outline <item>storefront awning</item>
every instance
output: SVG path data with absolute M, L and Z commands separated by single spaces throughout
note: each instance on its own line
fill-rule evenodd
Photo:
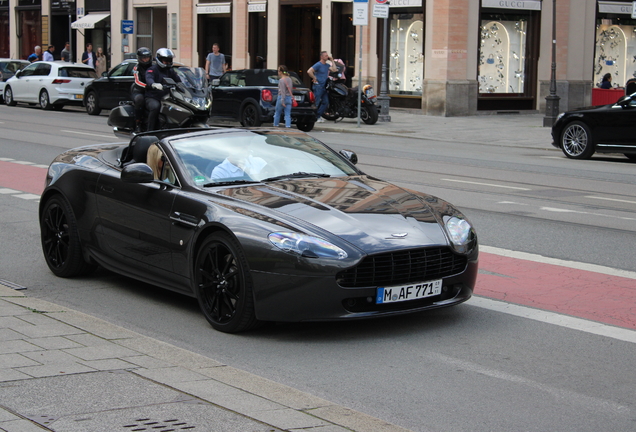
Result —
M 71 24 L 71 29 L 94 29 L 96 24 L 101 21 L 109 17 L 111 14 L 105 14 L 95 13 L 93 14 L 89 14 L 79 19 Z

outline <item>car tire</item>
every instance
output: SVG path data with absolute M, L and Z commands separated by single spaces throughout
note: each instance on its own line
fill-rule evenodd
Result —
M 80 238 L 76 220 L 71 207 L 67 200 L 60 195 L 54 195 L 47 200 L 40 219 L 41 243 L 46 262 L 50 269 L 56 276 L 66 278 L 89 273 L 97 267 L 95 264 L 86 262 L 83 257 Z
M 302 120 L 297 122 L 297 128 L 302 131 L 305 132 L 309 132 L 314 129 L 315 121 L 302 121 Z
M 240 246 L 236 240 L 224 232 L 216 232 L 205 239 L 199 248 L 195 264 L 195 291 L 201 310 L 208 321 L 216 330 L 228 333 L 235 333 L 248 330 L 257 326 L 260 322 L 256 319 L 251 277 L 246 260 Z
M 42 90 L 39 96 L 39 103 L 41 108 L 45 110 L 52 110 L 53 106 L 51 105 L 49 96 L 47 91 L 46 90 Z
M 259 108 L 255 104 L 251 103 L 247 103 L 243 108 L 241 112 L 241 124 L 245 127 L 259 127 L 262 123 L 260 119 Z
M 85 106 L 86 110 L 89 115 L 93 115 L 95 116 L 101 114 L 101 109 L 99 106 L 99 101 L 97 96 L 94 91 L 90 91 L 87 96 L 85 102 Z
M 568 158 L 577 159 L 589 159 L 595 151 L 595 147 L 589 127 L 585 123 L 578 121 L 573 121 L 565 126 L 561 134 L 560 145 L 563 152 Z
M 375 105 L 366 105 L 361 107 L 361 118 L 364 123 L 370 125 L 376 124 L 378 120 L 379 116 L 378 110 Z
M 5 88 L 4 95 L 4 100 L 6 105 L 11 106 L 15 106 L 18 104 L 17 103 L 14 99 L 12 90 L 10 86 L 6 86 Z

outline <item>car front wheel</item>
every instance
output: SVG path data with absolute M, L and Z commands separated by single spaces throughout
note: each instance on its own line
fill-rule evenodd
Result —
M 12 90 L 10 86 L 6 86 L 5 89 L 4 96 L 4 100 L 7 106 L 14 106 L 18 103 L 14 100 Z
M 195 291 L 201 309 L 208 322 L 217 330 L 229 333 L 235 333 L 247 330 L 259 325 L 255 315 L 254 301 L 252 291 L 252 283 L 245 257 L 237 241 L 225 233 L 217 232 L 205 239 L 198 252 L 195 265 Z
M 87 96 L 85 102 L 86 110 L 89 115 L 99 115 L 101 112 L 101 108 L 99 108 L 98 99 L 96 93 L 92 91 L 90 91 Z
M 588 126 L 584 123 L 579 121 L 573 121 L 566 126 L 561 135 L 561 149 L 568 158 L 579 159 L 589 159 L 595 151 L 591 133 Z
M 258 107 L 252 103 L 246 104 L 241 113 L 241 124 L 246 127 L 256 127 L 260 126 L 262 122 L 261 123 Z
M 95 269 L 95 265 L 84 260 L 82 253 L 79 233 L 75 217 L 68 201 L 58 194 L 48 199 L 44 207 L 40 222 L 42 248 L 46 262 L 52 272 L 57 276 L 66 278 L 88 273 Z
M 46 90 L 42 90 L 39 97 L 39 103 L 42 109 L 47 110 L 52 110 L 53 106 L 51 105 L 48 93 Z
M 309 121 L 305 120 L 299 120 L 297 123 L 297 128 L 302 131 L 305 132 L 310 132 L 314 127 L 315 123 L 313 120 Z

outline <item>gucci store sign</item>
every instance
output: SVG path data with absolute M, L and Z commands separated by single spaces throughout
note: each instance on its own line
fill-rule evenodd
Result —
M 534 10 L 541 10 L 541 0 L 482 0 L 482 7 L 495 8 L 513 9 Z
M 206 4 L 197 4 L 197 14 L 226 14 L 231 12 L 231 3 L 210 3 Z
M 267 2 L 265 1 L 248 1 L 248 12 L 266 12 L 267 6 Z
M 601 13 L 627 14 L 632 14 L 633 7 L 634 7 L 632 2 L 628 3 L 624 2 L 612 1 L 598 1 L 599 11 Z

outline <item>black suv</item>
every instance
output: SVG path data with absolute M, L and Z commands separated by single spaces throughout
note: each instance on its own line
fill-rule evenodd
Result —
M 104 72 L 102 76 L 96 79 L 85 88 L 84 93 L 84 105 L 89 115 L 99 115 L 102 109 L 111 109 L 116 107 L 122 102 L 131 100 L 130 94 L 131 86 L 134 82 L 133 69 L 137 63 L 137 59 L 129 59 L 115 66 L 108 72 Z
M 211 117 L 217 117 L 229 118 L 240 121 L 243 126 L 250 127 L 259 126 L 263 123 L 273 121 L 278 90 L 278 71 L 273 69 L 247 69 L 226 72 L 220 79 L 212 81 L 212 98 Z M 315 101 L 313 92 L 303 84 L 299 77 L 293 72 L 289 72 L 293 85 L 293 95 L 296 102 L 291 112 L 292 122 L 301 130 L 307 132 L 313 129 L 316 118 Z M 284 122 L 283 117 L 280 122 Z

